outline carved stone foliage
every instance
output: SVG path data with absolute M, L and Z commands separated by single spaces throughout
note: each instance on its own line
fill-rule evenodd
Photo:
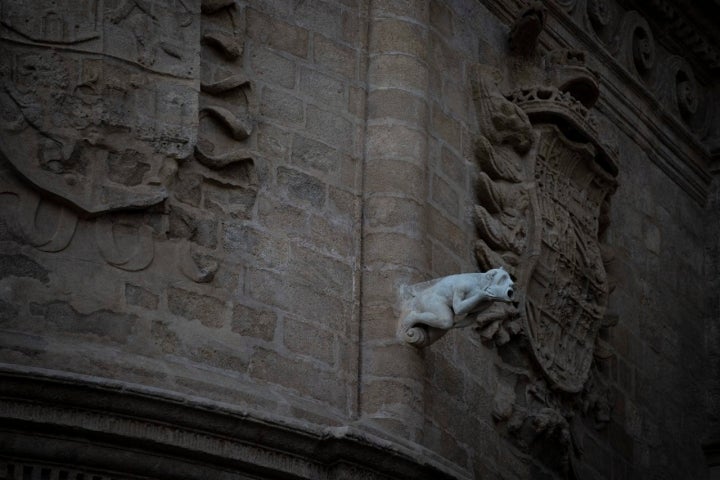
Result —
M 98 0 L 41 0 L 34 2 L 7 0 L 0 5 L 0 162 L 20 175 L 22 182 L 5 175 L 0 182 L 0 192 L 14 198 L 13 227 L 26 242 L 41 250 L 55 252 L 68 247 L 79 225 L 87 225 L 98 254 L 110 265 L 130 272 L 145 269 L 153 262 L 157 241 L 167 241 L 180 271 L 195 282 L 211 282 L 217 266 L 219 215 L 246 219 L 254 203 L 258 185 L 252 155 L 254 106 L 253 88 L 242 67 L 245 27 L 243 10 L 232 1 L 186 0 L 121 0 L 109 3 Z

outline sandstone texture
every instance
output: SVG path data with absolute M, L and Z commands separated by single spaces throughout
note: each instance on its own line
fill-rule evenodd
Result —
M 485 0 L 0 0 L 0 478 L 579 479 L 720 479 L 720 38 L 711 20 L 720 18 L 720 6 L 687 1 L 554 0 L 545 2 Z M 464 311 L 467 327 L 448 329 L 421 346 L 410 344 L 397 334 L 407 287 L 451 275 L 488 271 L 499 266 L 509 273 L 514 294 L 481 313 Z

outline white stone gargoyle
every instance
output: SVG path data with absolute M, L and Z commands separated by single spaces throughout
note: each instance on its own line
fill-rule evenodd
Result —
M 398 334 L 401 339 L 417 347 L 424 347 L 436 341 L 450 329 L 467 326 L 474 322 L 474 317 L 468 318 L 468 314 L 480 313 L 496 302 L 512 302 L 514 295 L 514 284 L 509 274 L 502 267 L 482 273 L 468 273 L 452 275 L 406 287 L 402 293 L 402 312 Z

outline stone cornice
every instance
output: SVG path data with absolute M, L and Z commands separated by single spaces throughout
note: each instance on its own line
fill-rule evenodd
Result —
M 209 478 L 220 472 L 233 471 L 235 476 L 226 478 L 246 478 L 238 472 L 294 479 L 333 478 L 341 472 L 354 478 L 379 479 L 390 477 L 428 479 L 468 478 L 467 474 L 421 447 L 414 445 L 407 446 L 379 438 L 359 426 L 321 427 L 288 418 L 276 418 L 230 405 L 147 387 L 99 378 L 3 364 L 0 368 L 0 446 L 5 456 L 40 465 L 56 464 L 96 471 L 112 470 L 129 475 L 151 476 L 161 461 L 183 470 L 183 478 Z M 83 450 L 82 463 L 69 452 Z
M 709 105 L 714 97 L 710 88 L 696 79 L 692 65 L 681 56 L 671 51 L 656 51 L 652 28 L 639 12 L 623 10 L 621 6 L 613 3 L 612 12 L 594 22 L 606 22 L 606 27 L 594 27 L 589 10 L 592 5 L 609 5 L 605 0 L 556 0 L 544 2 L 548 15 L 545 29 L 539 39 L 540 49 L 572 48 L 586 51 L 589 65 L 599 76 L 601 92 L 598 107 L 615 126 L 630 136 L 639 145 L 652 161 L 699 203 L 705 204 L 710 180 L 712 150 L 715 140 L 711 135 L 715 112 Z M 508 26 L 529 5 L 529 1 L 515 0 L 511 2 L 488 0 L 484 4 Z M 681 95 L 681 86 L 675 83 L 681 80 L 690 93 L 686 96 Z
M 720 32 L 717 28 L 717 20 L 720 16 L 720 5 L 712 2 L 706 2 L 700 10 L 697 6 L 698 2 L 687 0 L 680 1 L 658 0 L 624 0 L 620 2 L 629 10 L 636 9 L 644 14 L 661 42 L 666 43 L 668 48 L 673 51 L 685 53 L 695 69 L 716 75 L 720 69 Z

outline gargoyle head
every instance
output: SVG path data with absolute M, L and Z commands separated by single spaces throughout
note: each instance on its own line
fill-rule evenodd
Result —
M 488 271 L 486 274 L 490 281 L 488 285 L 484 288 L 485 293 L 493 299 L 499 301 L 511 302 L 514 301 L 514 284 L 508 272 L 501 268 L 497 268 Z

